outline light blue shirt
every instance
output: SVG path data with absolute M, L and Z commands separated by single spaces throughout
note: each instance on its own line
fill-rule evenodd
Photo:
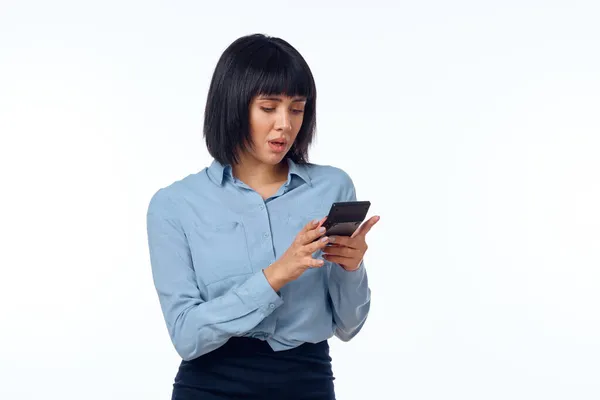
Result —
M 336 336 L 345 342 L 356 336 L 366 321 L 370 306 L 370 292 L 364 262 L 356 271 L 346 271 L 338 265 L 327 261 L 323 267 L 307 269 L 297 280 L 288 283 L 277 293 L 268 283 L 263 271 L 286 251 L 298 233 L 309 221 L 326 216 L 333 202 L 356 200 L 355 188 L 349 175 L 337 167 L 309 164 L 297 164 L 288 159 L 289 171 L 287 182 L 279 188 L 278 192 L 267 200 L 231 174 L 231 168 L 215 161 L 208 167 L 157 191 L 151 199 L 147 214 L 147 230 L 153 278 L 166 324 L 175 349 L 184 360 L 194 359 L 221 346 L 234 336 L 248 336 L 267 341 L 275 351 L 290 349 L 306 342 L 315 343 Z

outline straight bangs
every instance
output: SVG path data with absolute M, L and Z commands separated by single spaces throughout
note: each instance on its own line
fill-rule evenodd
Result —
M 277 95 L 281 94 L 291 97 L 302 96 L 308 99 L 313 99 L 315 94 L 314 82 L 310 70 L 297 59 L 275 47 L 264 47 L 253 57 L 256 62 L 251 65 L 252 72 L 249 75 L 255 78 L 250 82 L 251 86 L 249 89 L 251 96 L 262 95 Z

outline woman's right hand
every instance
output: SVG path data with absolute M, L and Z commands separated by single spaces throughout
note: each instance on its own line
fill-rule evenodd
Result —
M 282 256 L 276 261 L 268 267 L 264 269 L 264 273 L 269 283 L 275 291 L 279 291 L 284 285 L 300 277 L 305 270 L 311 267 L 320 267 L 324 264 L 323 260 L 313 258 L 311 254 L 325 247 L 329 241 L 329 237 L 321 237 L 325 234 L 325 229 L 322 225 L 327 217 L 320 220 L 312 221 L 303 228 L 297 235 L 294 241 Z

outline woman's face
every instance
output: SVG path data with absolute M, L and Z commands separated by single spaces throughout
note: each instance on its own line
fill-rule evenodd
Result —
M 282 160 L 293 144 L 302 125 L 304 109 L 306 102 L 306 97 L 289 97 L 282 95 L 272 95 L 268 96 L 258 96 L 253 99 L 249 107 L 250 134 L 253 146 L 247 153 L 257 161 L 266 164 L 275 165 L 282 161 Z

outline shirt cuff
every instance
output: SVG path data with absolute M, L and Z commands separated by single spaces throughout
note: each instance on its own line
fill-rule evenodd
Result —
M 366 269 L 362 260 L 358 268 L 355 270 L 350 271 L 346 270 L 342 267 L 335 263 L 332 263 L 331 268 L 330 278 L 336 279 L 338 281 L 344 283 L 353 283 L 357 284 L 361 282 L 366 274 Z
M 272 288 L 262 270 L 256 273 L 240 286 L 236 291 L 245 303 L 252 303 L 266 316 L 272 313 L 277 308 L 283 304 L 283 300 L 273 288 Z

